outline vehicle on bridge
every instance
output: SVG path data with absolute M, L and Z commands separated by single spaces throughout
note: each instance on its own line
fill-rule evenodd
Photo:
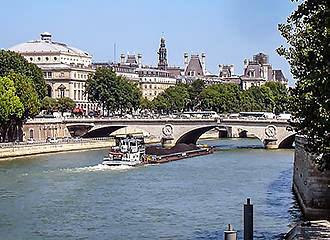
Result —
M 184 112 L 180 114 L 179 113 L 179 117 L 184 118 L 188 118 L 205 119 L 220 119 L 220 116 L 214 111 L 190 111 L 188 112 Z
M 260 118 L 269 119 L 273 119 L 275 118 L 275 114 L 270 112 L 240 112 L 239 115 L 239 117 L 252 118 Z

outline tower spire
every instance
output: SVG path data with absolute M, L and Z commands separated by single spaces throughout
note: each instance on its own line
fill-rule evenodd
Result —
M 165 41 L 164 37 L 161 37 L 160 43 L 160 47 L 157 53 L 158 53 L 159 56 L 158 61 L 158 68 L 162 70 L 166 70 L 168 66 L 167 59 L 167 51 L 165 43 Z

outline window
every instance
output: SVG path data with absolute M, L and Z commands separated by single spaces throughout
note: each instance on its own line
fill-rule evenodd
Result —
M 47 62 L 49 59 L 48 57 L 45 58 Z
M 34 58 L 30 57 L 30 61 L 33 61 L 33 59 Z
M 76 98 L 77 90 L 74 90 L 74 100 L 76 100 Z
M 46 73 L 48 74 L 48 78 L 52 78 L 52 72 L 51 72 Z
M 44 78 L 47 78 L 47 72 L 43 72 Z
M 57 57 L 54 57 L 54 60 L 57 61 Z
M 80 100 L 80 90 L 78 90 L 78 100 Z
M 39 62 L 41 59 L 40 57 L 37 58 Z
M 64 88 L 61 88 L 60 91 L 60 96 L 62 99 L 65 95 L 65 91 Z
M 34 131 L 35 130 L 31 129 L 29 131 L 29 138 L 32 139 L 34 138 Z

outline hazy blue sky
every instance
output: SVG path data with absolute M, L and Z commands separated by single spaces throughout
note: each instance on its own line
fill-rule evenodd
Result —
M 53 33 L 53 39 L 85 50 L 92 54 L 95 61 L 112 61 L 114 42 L 117 46 L 117 59 L 120 53 L 133 52 L 143 54 L 143 64 L 156 64 L 160 38 L 163 32 L 167 42 L 169 64 L 183 66 L 183 52 L 196 53 L 205 52 L 207 69 L 214 73 L 218 73 L 218 64 L 234 64 L 236 74 L 242 74 L 243 62 L 244 58 L 252 58 L 253 54 L 261 51 L 269 55 L 270 61 L 275 69 L 282 69 L 292 85 L 293 81 L 286 60 L 277 55 L 275 49 L 285 42 L 277 30 L 278 23 L 284 23 L 287 17 L 297 6 L 289 0 L 158 0 L 55 0 L 41 0 L 25 1 L 13 0 L 9 1 L 1 0 L 1 12 L 0 19 L 1 27 L 0 48 L 7 48 L 19 43 L 31 40 L 38 39 L 41 32 L 47 31 Z

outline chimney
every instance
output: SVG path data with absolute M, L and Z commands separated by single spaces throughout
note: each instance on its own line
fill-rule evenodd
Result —
M 121 54 L 120 57 L 120 64 L 124 64 L 125 62 L 125 54 Z
M 205 60 L 206 56 L 205 53 L 202 53 L 201 56 L 201 62 L 203 71 L 203 75 L 207 74 L 206 73 L 206 67 Z
M 234 65 L 232 64 L 228 66 L 230 66 L 230 72 L 231 76 L 235 75 L 234 72 Z
M 184 53 L 184 67 L 185 71 L 188 65 L 188 53 Z
M 40 36 L 42 41 L 47 41 L 51 42 L 51 37 L 52 37 L 51 33 L 45 32 L 43 33 L 41 33 Z
M 138 62 L 138 67 L 141 68 L 142 66 L 142 54 L 138 54 L 137 58 L 138 56 L 137 64 Z
M 219 77 L 222 77 L 222 73 L 224 65 L 223 64 L 219 64 Z

